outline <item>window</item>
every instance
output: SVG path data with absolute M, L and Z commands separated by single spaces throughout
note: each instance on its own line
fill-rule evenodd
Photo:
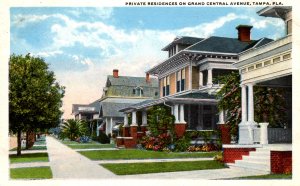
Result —
M 170 93 L 170 78 L 171 77 L 167 76 L 163 79 L 163 96 L 168 96 Z
M 176 91 L 179 92 L 184 90 L 185 88 L 185 69 L 182 69 L 176 73 L 176 80 L 177 78 L 176 87 Z
M 142 96 L 143 95 L 143 91 L 142 87 L 137 87 L 133 89 L 133 94 L 137 96 Z

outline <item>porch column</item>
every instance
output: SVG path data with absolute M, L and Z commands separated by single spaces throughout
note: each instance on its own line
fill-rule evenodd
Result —
M 246 90 L 246 86 L 244 85 L 242 85 L 242 93 L 241 91 L 242 95 L 242 101 L 241 99 L 242 105 L 242 123 L 246 123 L 247 121 L 247 97 L 246 92 L 247 94 Z
M 253 124 L 254 122 L 254 104 L 253 89 L 253 84 L 249 84 L 247 85 L 248 87 L 248 120 L 249 124 Z
M 99 136 L 99 121 L 97 120 L 96 135 L 97 136 Z
M 105 119 L 106 125 L 106 129 L 105 132 L 107 136 L 109 132 L 109 127 L 108 118 Z
M 178 104 L 175 104 L 174 107 L 174 113 L 175 119 L 175 123 L 179 123 L 178 110 Z
M 147 125 L 148 127 L 147 120 L 147 111 L 142 111 L 142 120 L 141 131 L 144 132 L 144 135 L 147 130 Z
M 219 120 L 217 124 L 225 124 L 224 117 L 224 112 L 222 109 L 219 113 Z
M 212 69 L 208 69 L 207 83 L 207 85 L 211 86 L 213 84 L 212 81 Z
M 171 106 L 171 114 L 174 115 L 174 106 Z
M 137 126 L 137 122 L 136 111 L 133 111 L 132 114 L 132 122 L 131 126 Z
M 175 122 L 175 132 L 176 136 L 180 138 L 181 137 L 184 135 L 186 128 L 186 123 L 184 119 L 184 104 L 180 104 L 180 111 L 179 116 L 180 114 L 179 122 L 178 119 L 178 105 L 174 105 L 176 106 L 175 109 L 175 113 L 177 113 L 177 122 Z
M 199 88 L 203 86 L 203 72 L 201 71 L 199 71 Z
M 147 112 L 146 111 L 142 111 L 142 126 L 147 126 Z
M 113 122 L 113 118 L 111 116 L 110 123 L 111 123 L 110 126 L 110 131 L 112 137 Z
M 123 137 L 129 137 L 129 130 L 128 117 L 127 113 L 124 113 L 124 118 L 123 133 Z
M 180 107 L 180 123 L 186 123 L 186 121 L 184 119 L 184 104 L 181 104 Z

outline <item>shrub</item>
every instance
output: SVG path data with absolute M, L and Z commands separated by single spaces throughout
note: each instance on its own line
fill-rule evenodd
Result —
M 100 132 L 98 137 L 96 137 L 95 141 L 97 141 L 103 144 L 107 144 L 110 143 L 110 139 L 104 132 Z
M 190 143 L 191 139 L 186 136 L 183 136 L 183 137 L 176 140 L 175 145 L 175 151 L 180 152 L 182 152 L 187 151 L 187 150 L 190 145 Z
M 142 147 L 148 150 L 161 151 L 168 149 L 169 149 L 168 147 L 171 143 L 171 136 L 167 133 L 162 133 L 155 137 L 153 136 L 144 136 L 140 141 L 140 145 L 141 143 Z
M 60 136 L 63 138 L 67 137 L 68 138 L 72 141 L 74 141 L 79 137 L 85 134 L 87 130 L 87 128 L 85 122 L 81 120 L 68 119 L 62 124 L 60 128 L 61 130 L 62 135 Z

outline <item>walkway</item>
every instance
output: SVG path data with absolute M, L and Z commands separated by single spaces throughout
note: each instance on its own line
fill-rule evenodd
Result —
M 81 155 L 72 149 L 61 143 L 52 137 L 47 136 L 46 140 L 47 142 L 47 146 L 51 169 L 52 169 L 53 179 L 69 179 L 92 178 L 99 179 L 104 178 L 114 178 L 116 175 L 101 166 L 100 166 L 87 158 Z
M 134 175 L 120 176 L 121 178 L 132 179 L 184 179 L 202 179 L 207 180 L 222 179 L 226 179 L 230 178 L 248 176 L 261 175 L 268 174 L 264 172 L 260 172 L 247 169 L 235 168 L 227 168 L 225 169 L 218 169 L 206 170 L 186 171 L 176 172 L 158 173 L 144 174 Z

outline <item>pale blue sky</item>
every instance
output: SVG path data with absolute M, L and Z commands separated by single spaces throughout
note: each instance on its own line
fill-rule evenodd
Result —
M 30 53 L 44 58 L 56 75 L 59 82 L 67 87 L 64 102 L 65 117 L 70 117 L 71 103 L 89 103 L 101 97 L 102 91 L 107 75 L 112 73 L 113 68 L 120 68 L 120 75 L 137 76 L 144 76 L 144 72 L 167 57 L 166 53 L 160 50 L 177 36 L 193 36 L 200 37 L 219 36 L 237 38 L 237 32 L 235 27 L 240 24 L 254 25 L 251 34 L 253 40 L 265 37 L 274 39 L 284 36 L 283 21 L 279 19 L 260 17 L 255 13 L 262 7 L 250 8 L 223 7 L 173 8 L 166 7 L 156 8 L 128 8 L 124 7 L 100 8 L 11 8 L 11 53 L 22 54 Z

